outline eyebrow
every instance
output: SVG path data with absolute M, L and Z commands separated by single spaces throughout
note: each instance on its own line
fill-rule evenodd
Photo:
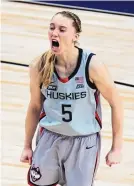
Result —
M 63 25 L 60 25 L 58 26 L 66 29 L 67 27 Z M 50 23 L 50 26 L 56 25 L 54 23 Z

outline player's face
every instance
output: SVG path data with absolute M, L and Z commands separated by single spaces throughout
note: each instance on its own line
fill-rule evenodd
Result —
M 76 30 L 73 25 L 73 20 L 70 19 L 59 14 L 55 16 L 54 16 L 51 21 L 50 24 L 48 34 L 50 42 L 51 49 L 53 53 L 57 54 L 61 54 L 65 51 L 69 51 L 67 50 L 73 47 L 71 46 L 74 46 L 74 41 L 76 41 L 78 36 L 78 34 L 76 34 Z

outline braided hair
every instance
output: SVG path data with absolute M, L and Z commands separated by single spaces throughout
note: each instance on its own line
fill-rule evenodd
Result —
M 67 11 L 62 11 L 55 14 L 56 15 L 61 14 L 62 16 L 67 17 L 73 20 L 73 25 L 75 28 L 77 33 L 78 33 L 82 32 L 81 25 L 81 21 L 79 17 L 75 14 L 73 12 Z

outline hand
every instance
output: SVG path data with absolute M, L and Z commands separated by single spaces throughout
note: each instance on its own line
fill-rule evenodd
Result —
M 31 166 L 32 160 L 32 158 L 33 152 L 31 148 L 24 148 L 21 155 L 20 161 L 24 163 L 29 163 Z
M 116 150 L 111 149 L 106 156 L 105 160 L 106 158 L 106 164 L 111 167 L 113 164 L 119 164 L 121 160 L 122 156 L 122 154 L 121 150 L 115 149 Z

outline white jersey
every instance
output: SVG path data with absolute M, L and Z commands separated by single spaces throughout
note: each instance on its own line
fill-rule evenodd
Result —
M 46 99 L 45 99 L 41 116 L 40 122 L 40 126 L 41 126 L 51 131 L 61 134 L 69 136 L 76 136 L 87 135 L 95 133 L 100 131 L 102 123 L 101 120 L 102 116 L 101 116 L 100 93 L 97 89 L 94 84 L 90 82 L 89 77 L 90 60 L 94 54 L 82 49 L 78 48 L 79 50 L 79 55 L 77 65 L 75 69 L 72 73 L 68 78 L 61 79 L 55 69 L 52 78 L 52 82 L 47 88 L 41 87 L 41 90 Z

